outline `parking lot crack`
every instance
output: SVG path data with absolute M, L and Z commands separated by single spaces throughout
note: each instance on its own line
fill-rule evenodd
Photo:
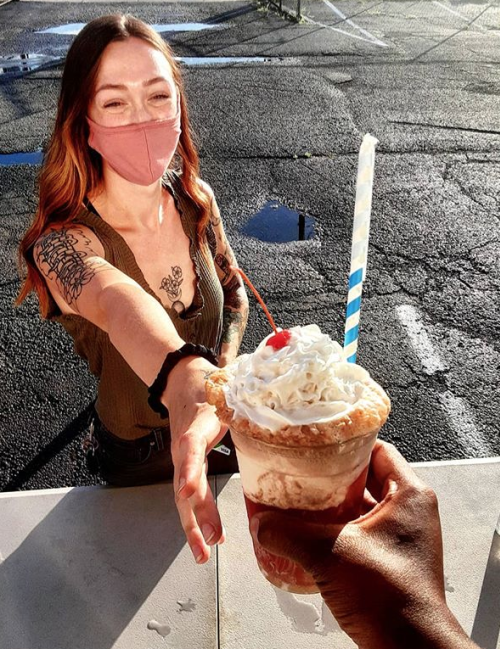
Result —
M 408 254 L 401 252 L 390 254 L 383 248 L 375 243 L 369 244 L 390 263 L 390 265 L 395 266 L 399 260 L 403 260 L 413 265 L 418 264 L 423 268 L 438 281 L 442 275 L 446 275 L 446 281 L 453 277 L 469 290 L 475 290 L 475 288 L 468 280 L 464 278 L 464 273 L 475 273 L 482 276 L 487 276 L 490 278 L 492 291 L 498 288 L 491 277 L 490 269 L 485 267 L 477 260 L 473 258 L 466 258 L 462 255 L 442 257 L 428 256 L 424 258 L 421 256 Z M 402 290 L 410 291 L 401 287 Z M 480 246 L 488 245 L 485 243 Z
M 403 120 L 392 120 L 390 119 L 386 121 L 389 123 L 399 124 L 409 126 L 419 126 L 423 127 L 465 132 L 478 133 L 490 135 L 500 135 L 500 131 L 495 130 L 491 129 L 485 129 L 468 127 L 464 127 L 451 125 L 435 124 L 427 122 L 423 122 Z
M 482 210 L 486 210 L 487 208 L 480 200 L 472 196 L 470 191 L 467 191 L 461 182 L 455 177 L 451 181 L 456 185 L 464 196 L 479 206 Z

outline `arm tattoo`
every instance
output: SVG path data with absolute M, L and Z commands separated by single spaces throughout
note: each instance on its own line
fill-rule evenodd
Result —
M 82 230 L 75 229 L 79 236 L 81 244 L 88 248 L 88 251 L 75 249 L 79 239 L 66 229 L 52 231 L 36 244 L 34 252 L 38 264 L 47 278 L 51 279 L 53 275 L 66 301 L 70 305 L 76 302 L 82 291 L 84 285 L 88 284 L 96 274 L 98 263 L 85 263 L 85 259 L 95 253 L 91 248 L 91 242 L 85 235 Z
M 239 312 L 224 308 L 223 313 L 223 331 L 221 341 L 223 344 L 232 342 L 235 336 L 240 335 L 243 321 L 243 315 Z
M 217 254 L 215 258 L 215 263 L 220 269 L 223 275 L 221 283 L 225 291 L 233 291 L 243 285 L 238 274 L 231 269 L 231 263 L 235 263 L 235 259 L 231 260 L 232 254 L 228 248 L 226 248 L 225 254 Z
M 218 266 L 222 273 L 221 283 L 224 294 L 224 305 L 234 310 L 238 309 L 242 306 L 239 289 L 244 290 L 243 287 L 242 282 L 238 274 L 231 270 L 230 266 L 230 262 L 228 258 L 228 250 L 226 249 L 226 255 L 216 254 L 215 263 Z
M 212 226 L 216 227 L 217 226 L 221 223 L 221 220 L 220 216 L 216 217 L 214 213 L 214 199 L 212 196 L 211 200 L 210 209 L 211 207 L 210 221 L 212 225 Z
M 227 255 L 227 248 L 226 250 L 226 254 L 217 253 L 213 262 L 218 266 L 222 273 L 222 277 L 221 282 L 223 286 L 227 283 L 231 276 L 232 272 L 230 266 L 230 262 Z
M 248 315 L 248 305 L 244 285 L 238 273 L 231 268 L 237 266 L 237 262 L 227 240 L 223 237 L 219 237 L 219 242 L 222 244 L 218 252 L 214 257 L 214 261 L 223 291 L 224 298 L 222 332 L 221 341 L 222 345 L 221 358 L 225 357 L 226 362 L 236 356 L 246 327 Z M 219 223 L 212 222 L 214 226 Z

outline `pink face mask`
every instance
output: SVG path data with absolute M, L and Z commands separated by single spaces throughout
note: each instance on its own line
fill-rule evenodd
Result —
M 173 157 L 177 147 L 181 131 L 180 120 L 180 108 L 178 100 L 177 111 L 175 116 L 163 120 L 129 124 L 124 126 L 114 127 L 108 127 L 100 125 L 87 118 L 90 130 L 88 142 L 89 146 L 98 152 L 120 176 L 135 184 L 146 186 L 155 182 L 161 178 Z

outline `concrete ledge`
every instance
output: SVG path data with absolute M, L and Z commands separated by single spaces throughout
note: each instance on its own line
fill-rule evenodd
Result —
M 180 649 L 212 649 L 216 644 L 217 625 L 215 559 L 202 566 L 196 564 L 187 545 L 178 517 L 170 483 L 137 488 L 110 488 L 95 487 L 3 494 L 0 504 L 0 647 L 7 649 L 150 649 L 170 646 Z
M 169 645 L 180 649 L 260 649 L 272 641 L 272 649 L 331 649 L 333 640 L 336 649 L 352 649 L 354 645 L 341 630 L 319 596 L 297 596 L 272 588 L 258 571 L 251 544 L 239 475 L 212 477 L 211 482 L 227 532 L 227 542 L 216 549 L 210 562 L 202 567 L 194 562 L 180 526 L 170 483 L 135 488 L 83 487 L 0 493 L 0 647 L 11 649 L 159 649 Z M 445 551 L 445 570 L 448 604 L 466 630 L 483 649 L 500 649 L 500 537 L 495 531 L 499 511 L 500 457 L 480 460 L 424 463 L 414 465 L 420 477 L 436 491 L 439 499 Z

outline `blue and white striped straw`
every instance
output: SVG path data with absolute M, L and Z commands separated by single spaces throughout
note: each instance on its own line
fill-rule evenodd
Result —
M 349 362 L 355 363 L 357 354 L 362 287 L 366 274 L 373 182 L 375 154 L 375 147 L 379 140 L 367 133 L 363 139 L 359 154 L 356 195 L 351 254 L 351 262 L 349 280 L 349 287 L 347 304 L 344 349 L 345 358 Z

